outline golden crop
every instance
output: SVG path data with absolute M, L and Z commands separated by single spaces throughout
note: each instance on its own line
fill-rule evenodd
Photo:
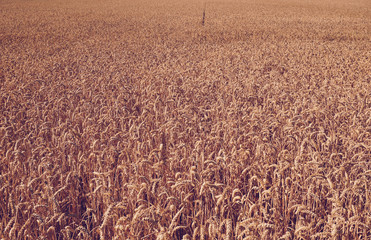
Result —
M 371 239 L 371 33 L 370 1 L 365 0 L 307 0 L 245 0 L 197 1 L 175 0 L 143 1 L 116 0 L 44 1 L 1 0 L 0 9 L 0 239 L 356 239 Z M 203 12 L 206 20 L 202 26 Z

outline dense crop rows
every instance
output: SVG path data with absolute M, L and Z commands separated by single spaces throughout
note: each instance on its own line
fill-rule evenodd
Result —
M 205 26 L 201 25 L 204 4 L 200 1 L 75 1 L 0 1 L 0 238 L 5 239 L 371 239 L 371 85 L 370 4 L 367 0 L 347 1 L 316 0 L 254 1 L 211 1 L 206 3 Z

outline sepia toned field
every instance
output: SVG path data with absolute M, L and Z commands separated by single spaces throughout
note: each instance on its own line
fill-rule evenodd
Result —
M 367 0 L 229 0 L 211 1 L 181 0 L 106 0 L 51 1 L 43 0 L 0 0 L 0 239 L 242 239 L 371 239 L 371 2 Z M 203 11 L 206 20 L 202 26 Z

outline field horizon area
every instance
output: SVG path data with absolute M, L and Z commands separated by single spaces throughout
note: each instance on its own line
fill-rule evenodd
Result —
M 260 0 L 222 0 L 218 1 L 174 0 L 106 0 L 49 1 L 45 0 L 0 0 L 0 239 L 8 240 L 61 239 L 132 239 L 136 240 L 185 239 L 265 239 L 305 239 L 320 240 L 371 239 L 371 2 L 367 0 Z

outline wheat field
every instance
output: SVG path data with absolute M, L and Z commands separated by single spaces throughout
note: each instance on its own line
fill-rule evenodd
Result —
M 0 239 L 101 239 L 239 239 L 371 239 L 371 2 L 367 0 L 229 0 L 211 1 L 181 0 L 106 0 L 51 1 L 43 0 L 0 0 Z

